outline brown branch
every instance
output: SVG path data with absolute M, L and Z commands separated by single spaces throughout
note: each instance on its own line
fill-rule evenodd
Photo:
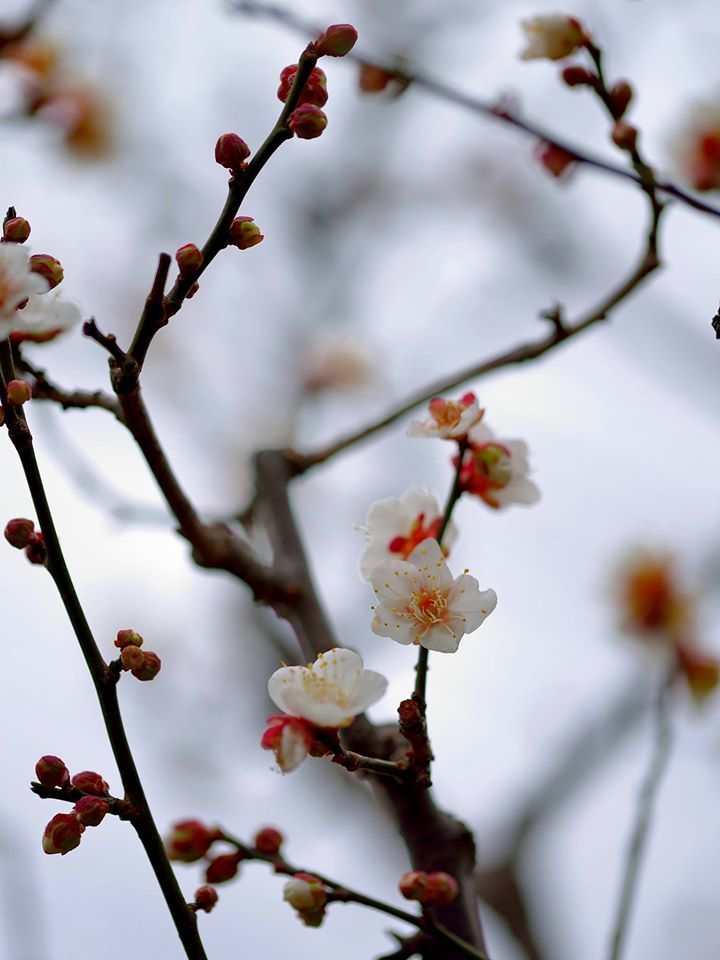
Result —
M 597 305 L 573 323 L 554 322 L 552 331 L 542 340 L 523 344 L 489 359 L 463 368 L 424 387 L 407 397 L 380 418 L 316 451 L 305 454 L 298 452 L 290 453 L 296 473 L 300 474 L 322 463 L 393 424 L 418 406 L 468 381 L 477 379 L 505 367 L 534 360 L 607 318 L 608 314 L 640 286 L 661 264 L 658 251 L 658 229 L 664 208 L 658 205 L 653 207 L 644 249 L 641 259 L 629 276 Z
M 100 706 L 112 751 L 121 777 L 127 800 L 138 812 L 132 821 L 160 886 L 188 960 L 207 960 L 198 932 L 194 916 L 188 909 L 165 852 L 149 807 L 123 724 L 118 702 L 116 677 L 111 676 L 90 628 L 65 561 L 35 455 L 32 438 L 22 407 L 7 405 L 6 384 L 16 377 L 10 343 L 6 340 L 0 343 L 0 393 L 5 409 L 8 434 L 19 456 L 43 536 L 47 553 L 46 566 L 57 588 L 88 668 Z
M 447 83 L 419 70 L 410 71 L 399 62 L 383 62 L 366 55 L 356 48 L 345 57 L 360 64 L 375 66 L 395 76 L 406 85 L 410 83 L 436 97 L 484 118 L 502 122 L 539 140 L 544 141 L 568 153 L 579 163 L 611 176 L 631 182 L 643 189 L 648 185 L 645 178 L 632 171 L 604 160 L 567 142 L 540 124 L 522 117 L 508 108 L 507 104 L 493 102 L 464 93 Z M 233 0 L 232 7 L 238 13 L 263 16 L 281 23 L 296 32 L 315 37 L 323 31 L 284 7 L 255 0 Z M 711 216 L 720 217 L 720 209 L 702 200 L 671 181 L 654 179 L 651 184 L 657 191 Z
M 54 402 L 64 410 L 73 409 L 103 409 L 113 414 L 120 422 L 124 422 L 121 407 L 117 399 L 111 395 L 101 391 L 68 390 L 59 386 L 49 379 L 45 371 L 36 367 L 16 350 L 15 355 L 16 367 L 24 373 L 28 374 L 32 379 L 31 383 L 33 399 Z

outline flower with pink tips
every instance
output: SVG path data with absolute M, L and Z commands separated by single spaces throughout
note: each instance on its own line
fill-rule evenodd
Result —
M 484 412 L 480 407 L 476 395 L 472 392 L 467 392 L 457 401 L 448 400 L 442 397 L 436 397 L 431 400 L 428 406 L 430 419 L 419 421 L 412 421 L 407 431 L 407 436 L 415 438 L 438 438 L 459 440 L 464 438 L 472 427 L 481 420 Z
M 532 505 L 540 499 L 540 490 L 528 476 L 529 469 L 527 447 L 524 441 L 500 439 L 483 423 L 473 428 L 468 435 L 469 447 L 464 453 L 460 476 L 460 482 L 464 491 L 479 497 L 489 506 L 495 509 L 503 508 L 511 504 Z

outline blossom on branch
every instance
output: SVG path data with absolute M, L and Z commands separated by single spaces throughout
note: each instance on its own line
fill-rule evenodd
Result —
M 49 287 L 47 280 L 31 270 L 29 252 L 20 244 L 5 242 L 0 245 L 0 338 L 5 339 L 14 328 L 17 321 L 17 308 L 32 295 L 46 292 Z
M 75 303 L 62 300 L 59 294 L 45 295 L 32 294 L 23 308 L 16 312 L 11 339 L 15 343 L 27 341 L 42 343 L 52 340 L 80 322 L 81 316 L 80 310 Z
M 399 643 L 420 645 L 430 650 L 447 653 L 456 652 L 463 636 L 476 630 L 497 605 L 497 595 L 493 589 L 481 591 L 477 580 L 466 572 L 454 579 L 446 564 L 440 547 L 436 540 L 429 539 L 420 543 L 405 561 L 385 561 L 374 568 L 370 581 L 379 602 L 375 609 L 372 629 L 377 635 L 389 637 Z
M 480 408 L 478 401 L 474 393 L 468 392 L 461 397 L 459 401 L 451 401 L 441 397 L 435 397 L 429 403 L 428 408 L 431 418 L 423 421 L 412 421 L 407 431 L 407 436 L 415 438 L 427 438 L 462 439 L 474 425 L 480 421 L 484 413 Z
M 316 927 L 320 926 L 324 917 L 327 900 L 327 893 L 321 880 L 313 875 L 303 872 L 294 874 L 285 884 L 283 890 L 283 897 L 297 912 L 299 917 L 307 926 Z
M 363 578 L 369 580 L 375 567 L 380 563 L 392 559 L 407 560 L 417 545 L 428 538 L 437 540 L 443 520 L 442 510 L 435 496 L 423 489 L 411 488 L 400 499 L 392 498 L 377 501 L 371 505 L 365 526 L 361 527 L 369 541 L 360 561 L 360 571 Z M 457 528 L 451 520 L 443 538 L 442 552 L 447 555 L 457 536 Z
M 520 55 L 523 60 L 540 59 L 560 60 L 572 54 L 587 41 L 587 37 L 581 23 L 574 18 L 560 14 L 545 15 L 522 21 L 521 26 L 526 36 L 527 45 Z
M 513 504 L 531 505 L 539 501 L 540 493 L 535 483 L 528 478 L 529 466 L 525 441 L 500 439 L 484 424 L 478 424 L 468 433 L 469 447 L 464 453 L 460 473 L 460 482 L 464 491 L 479 497 L 487 504 L 496 509 Z
M 680 176 L 696 190 L 707 191 L 720 188 L 720 103 L 717 99 L 713 101 L 700 102 L 688 109 L 683 124 L 673 135 L 670 144 L 670 152 Z
M 81 836 L 85 828 L 74 814 L 56 814 L 45 828 L 42 840 L 43 851 L 47 854 L 58 854 L 65 855 L 80 844 Z
M 387 687 L 387 681 L 382 675 L 374 671 L 364 669 L 362 658 L 353 651 L 341 647 L 318 654 L 316 661 L 308 666 L 298 666 L 282 667 L 271 676 L 268 683 L 268 692 L 272 700 L 290 716 L 304 720 L 315 727 L 336 729 L 350 725 L 355 717 L 383 696 Z

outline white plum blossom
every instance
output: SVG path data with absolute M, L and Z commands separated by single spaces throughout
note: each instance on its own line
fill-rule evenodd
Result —
M 374 370 L 372 354 L 360 342 L 340 333 L 329 333 L 318 338 L 302 355 L 299 362 L 299 376 L 304 391 L 311 393 L 318 393 L 331 390 L 350 391 L 366 386 L 374 380 Z
M 499 439 L 484 423 L 476 426 L 468 433 L 469 448 L 464 452 L 460 478 L 461 486 L 465 492 L 478 496 L 490 506 L 497 509 L 513 504 L 532 505 L 540 499 L 540 490 L 528 476 L 529 468 L 526 443 L 520 440 Z
M 463 636 L 476 630 L 496 607 L 497 597 L 493 589 L 481 591 L 477 580 L 466 572 L 454 579 L 447 566 L 438 542 L 428 539 L 419 544 L 406 561 L 387 561 L 375 567 L 370 581 L 378 600 L 371 629 L 378 635 L 389 637 L 401 644 L 416 644 L 437 652 L 452 653 L 456 651 Z
M 268 693 L 275 704 L 292 717 L 300 718 L 317 727 L 336 729 L 350 725 L 354 718 L 383 696 L 387 687 L 387 680 L 379 673 L 364 669 L 362 658 L 350 649 L 335 648 L 319 655 L 314 663 L 308 666 L 288 666 L 280 668 L 271 677 L 268 683 Z
M 413 488 L 405 492 L 400 499 L 390 498 L 378 501 L 372 504 L 368 513 L 366 525 L 361 528 L 369 541 L 360 559 L 360 571 L 363 579 L 369 580 L 376 565 L 389 559 L 406 560 L 418 544 L 428 538 L 437 540 L 444 516 L 436 497 L 424 489 Z M 443 552 L 447 555 L 457 536 L 457 529 L 452 520 L 447 526 L 443 539 Z
M 577 20 L 564 14 L 551 14 L 536 17 L 522 21 L 521 26 L 525 33 L 527 45 L 520 55 L 523 60 L 540 59 L 560 60 L 570 55 L 585 42 L 586 36 L 582 24 Z
M 695 189 L 699 191 L 706 191 L 720 188 L 720 96 L 713 99 L 697 102 L 686 107 L 682 124 L 674 130 L 668 142 L 668 147 L 673 164 L 680 176 Z
M 78 323 L 81 317 L 80 311 L 76 304 L 64 300 L 57 294 L 40 295 L 32 294 L 23 308 L 16 313 L 13 323 L 13 339 L 42 341 L 50 339 Z
M 428 406 L 431 418 L 423 421 L 412 421 L 407 431 L 407 436 L 415 438 L 429 438 L 460 439 L 464 437 L 470 428 L 481 420 L 484 412 L 480 407 L 477 399 L 474 393 L 468 392 L 461 397 L 459 401 L 451 401 L 441 397 L 436 397 L 431 400 Z
M 17 307 L 32 295 L 46 292 L 48 288 L 47 281 L 31 271 L 28 251 L 20 244 L 5 242 L 0 245 L 0 338 L 6 338 L 15 327 L 17 319 Z

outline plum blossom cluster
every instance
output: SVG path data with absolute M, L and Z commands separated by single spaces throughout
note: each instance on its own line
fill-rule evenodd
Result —
M 48 295 L 48 291 L 58 286 L 65 276 L 60 261 L 48 254 L 30 254 L 23 244 L 30 234 L 30 224 L 22 217 L 10 216 L 4 220 L 2 239 L 0 243 L 0 339 L 10 338 L 15 342 L 31 341 L 41 343 L 53 339 L 79 321 L 80 313 L 76 305 L 64 301 L 56 294 Z
M 76 800 L 71 813 L 54 815 L 43 832 L 42 846 L 45 853 L 64 855 L 77 847 L 86 828 L 98 826 L 110 810 L 110 799 L 108 795 L 108 785 L 100 774 L 90 771 L 83 771 L 71 777 L 68 769 L 61 759 L 52 755 L 44 755 L 37 763 L 35 769 L 38 782 L 44 788 L 57 788 L 60 800 L 65 793 L 68 798 L 76 798 L 79 791 L 83 794 Z
M 121 629 L 117 634 L 114 644 L 120 651 L 120 663 L 122 671 L 128 671 L 137 679 L 143 681 L 149 681 L 154 679 L 161 670 L 161 661 L 157 654 L 151 651 L 141 649 L 144 642 L 143 638 L 138 633 L 131 629 Z
M 642 551 L 629 558 L 619 573 L 617 590 L 620 610 L 621 625 L 640 639 L 650 648 L 673 656 L 678 672 L 684 679 L 691 694 L 697 702 L 701 702 L 717 689 L 720 679 L 720 659 L 702 650 L 696 638 L 696 620 L 695 601 L 682 587 L 671 556 L 665 554 Z
M 309 756 L 324 756 L 331 752 L 326 735 L 328 731 L 336 731 L 351 724 L 354 718 L 380 699 L 387 689 L 387 681 L 380 673 L 364 669 L 362 658 L 356 652 L 343 648 L 335 648 L 318 655 L 314 663 L 304 666 L 285 666 L 273 673 L 268 682 L 268 695 L 285 714 L 272 716 L 267 719 L 268 726 L 261 740 L 261 746 L 274 752 L 278 766 L 284 774 L 297 768 Z

